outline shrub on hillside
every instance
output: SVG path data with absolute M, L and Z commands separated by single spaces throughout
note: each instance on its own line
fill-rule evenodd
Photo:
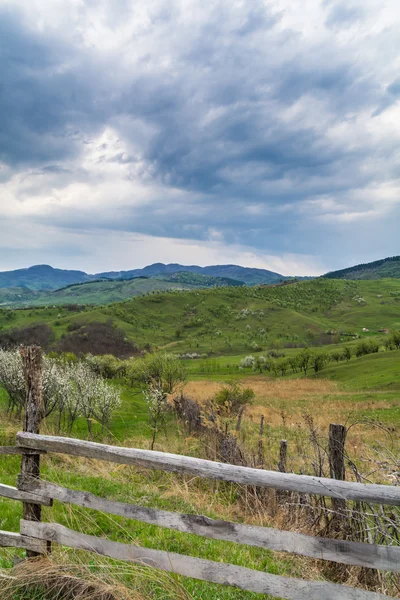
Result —
M 93 322 L 84 324 L 78 329 L 67 334 L 55 345 L 55 349 L 61 352 L 72 352 L 78 356 L 82 356 L 87 354 L 98 355 L 113 355 L 119 358 L 126 358 L 139 353 L 138 347 L 124 337 L 125 335 L 123 331 L 113 326 L 111 320 L 105 323 L 99 322 Z
M 254 368 L 255 364 L 255 358 L 252 356 L 250 355 L 240 360 L 239 367 L 242 368 Z
M 48 349 L 54 337 L 53 331 L 50 326 L 44 323 L 38 323 L 18 328 L 14 328 L 0 333 L 0 347 L 7 349 L 11 349 L 23 345 L 40 345 L 44 350 Z
M 315 373 L 320 372 L 328 361 L 328 356 L 325 354 L 320 353 L 322 354 L 313 354 L 311 360 L 312 367 Z
M 369 340 L 367 341 L 363 341 L 357 345 L 355 352 L 356 356 L 359 357 L 361 356 L 379 352 L 379 343 L 375 340 Z
M 393 331 L 388 339 L 386 340 L 385 345 L 387 349 L 392 350 L 396 349 L 400 349 L 400 331 Z
M 254 399 L 255 395 L 254 391 L 250 388 L 244 388 L 239 383 L 234 382 L 225 386 L 215 394 L 213 402 L 214 407 L 216 408 L 219 414 L 223 414 L 236 415 L 242 407 L 247 405 Z
M 125 377 L 127 369 L 126 364 L 120 359 L 112 355 L 100 355 L 94 356 L 90 354 L 86 356 L 85 361 L 92 371 L 106 379 L 121 378 Z
M 343 349 L 343 351 L 342 356 L 343 360 L 349 361 L 351 359 L 352 355 L 352 350 L 349 346 L 345 346 Z

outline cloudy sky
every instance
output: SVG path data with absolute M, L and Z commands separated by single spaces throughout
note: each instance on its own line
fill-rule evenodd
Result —
M 157 261 L 190 264 L 233 263 L 272 269 L 285 274 L 313 274 L 400 253 L 400 0 L 127 0 L 0 0 L 0 271 L 40 263 L 92 272 L 135 268 Z

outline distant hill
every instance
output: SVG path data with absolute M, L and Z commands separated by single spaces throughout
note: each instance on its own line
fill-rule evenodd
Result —
M 171 275 L 167 274 L 154 277 L 137 276 L 131 279 L 98 279 L 87 282 L 70 284 L 57 290 L 45 291 L 30 290 L 26 288 L 0 288 L 0 305 L 20 307 L 35 306 L 51 306 L 71 304 L 88 305 L 100 305 L 123 301 L 141 295 L 157 291 L 183 290 L 227 286 L 244 286 L 243 282 L 234 280 L 184 272 L 180 272 Z
M 209 275 L 184 271 L 171 274 L 164 274 L 155 276 L 155 278 L 160 280 L 200 287 L 229 286 L 241 286 L 245 285 L 244 282 L 225 277 L 216 277 Z
M 12 271 L 0 272 L 0 288 L 16 288 L 25 287 L 31 290 L 53 290 L 67 285 L 73 283 L 88 281 L 94 277 L 81 271 L 71 270 L 56 269 L 48 265 L 36 265 L 31 267 Z
M 235 265 L 221 265 L 202 267 L 194 265 L 188 266 L 177 264 L 170 264 L 156 263 L 147 266 L 142 269 L 135 269 L 127 271 L 116 271 L 88 274 L 83 271 L 56 269 L 48 265 L 39 265 L 13 271 L 0 272 L 0 288 L 27 288 L 31 290 L 49 291 L 59 289 L 72 284 L 91 282 L 103 279 L 113 280 L 124 279 L 132 279 L 138 277 L 154 277 L 174 275 L 185 272 L 184 279 L 188 279 L 190 273 L 219 279 L 219 282 L 205 279 L 193 285 L 202 285 L 206 287 L 216 285 L 237 285 L 241 284 L 250 285 L 278 283 L 286 278 L 282 275 L 268 270 L 248 268 Z M 179 276 L 174 280 L 179 282 Z
M 30 301 L 35 299 L 40 293 L 30 289 L 23 287 L 10 287 L 8 288 L 0 288 L 0 305 L 8 305 L 16 303 L 22 304 Z
M 8 289 L 0 289 L 0 305 L 20 307 L 37 306 L 55 306 L 72 304 L 83 305 L 99 305 L 123 301 L 136 296 L 156 291 L 167 291 L 177 289 L 193 289 L 194 286 L 159 280 L 155 278 L 138 277 L 130 280 L 99 280 L 69 285 L 57 290 L 37 292 L 26 289 L 13 289 L 11 294 Z
M 376 280 L 384 278 L 400 278 L 400 256 L 395 256 L 368 263 L 357 265 L 340 270 L 327 273 L 322 277 L 333 279 L 366 280 Z
M 248 268 L 236 265 L 218 265 L 202 267 L 195 265 L 183 265 L 174 263 L 170 264 L 156 263 L 143 268 L 127 271 L 98 273 L 97 277 L 105 277 L 113 279 L 120 278 L 130 278 L 142 275 L 150 277 L 161 275 L 173 274 L 181 272 L 194 273 L 215 277 L 233 279 L 242 282 L 247 285 L 252 285 L 278 283 L 286 278 L 282 275 L 265 269 Z

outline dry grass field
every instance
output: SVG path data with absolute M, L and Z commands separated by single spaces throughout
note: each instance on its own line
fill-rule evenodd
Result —
M 316 439 L 325 454 L 330 423 L 341 423 L 348 427 L 346 446 L 348 458 L 356 464 L 362 473 L 367 472 L 374 481 L 396 481 L 396 457 L 400 451 L 400 429 L 397 421 L 391 419 L 391 414 L 399 410 L 399 400 L 394 394 L 381 391 L 350 391 L 334 381 L 319 379 L 272 379 L 264 376 L 241 379 L 241 386 L 251 388 L 255 394 L 254 401 L 245 408 L 241 436 L 247 446 L 256 449 L 258 441 L 258 432 L 261 415 L 264 416 L 265 429 L 264 442 L 269 465 L 274 468 L 274 457 L 278 455 L 279 441 L 284 438 L 288 440 L 288 455 L 291 468 L 297 473 L 301 469 L 309 469 L 316 446 L 311 438 Z M 205 380 L 188 382 L 184 390 L 184 394 L 204 406 L 226 383 Z

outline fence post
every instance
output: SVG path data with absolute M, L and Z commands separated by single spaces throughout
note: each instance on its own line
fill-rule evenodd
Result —
M 263 467 L 264 463 L 264 449 L 263 444 L 264 422 L 264 415 L 261 415 L 260 420 L 259 438 L 258 445 L 258 465 Z
M 38 434 L 40 425 L 43 415 L 42 374 L 42 367 L 43 361 L 41 348 L 37 346 L 29 346 L 21 349 L 21 353 L 26 385 L 25 417 L 23 428 L 25 432 Z M 22 484 L 25 478 L 40 478 L 40 454 L 29 453 L 22 456 L 21 471 L 18 482 Z M 27 502 L 23 502 L 23 516 L 25 520 L 32 521 L 41 521 L 41 506 L 38 504 L 34 504 Z M 27 550 L 26 553 L 27 558 L 39 556 L 40 554 L 31 550 Z
M 240 409 L 238 415 L 238 417 L 236 427 L 236 431 L 239 432 L 241 428 L 241 424 L 243 415 L 245 409 L 245 405 L 243 405 Z
M 281 440 L 280 445 L 280 449 L 278 466 L 278 470 L 281 472 L 286 473 L 287 467 L 287 440 Z M 276 496 L 278 503 L 283 502 L 289 498 L 290 492 L 282 490 L 277 490 Z
M 278 466 L 278 470 L 281 472 L 286 473 L 287 465 L 287 441 L 285 440 L 281 440 L 280 445 L 280 453 Z
M 347 430 L 345 426 L 331 423 L 329 427 L 329 446 L 328 444 L 329 455 L 330 477 L 339 480 L 345 480 L 345 467 L 344 452 Z M 342 517 L 345 515 L 346 507 L 346 503 L 344 499 L 332 498 L 332 506 L 338 515 Z

